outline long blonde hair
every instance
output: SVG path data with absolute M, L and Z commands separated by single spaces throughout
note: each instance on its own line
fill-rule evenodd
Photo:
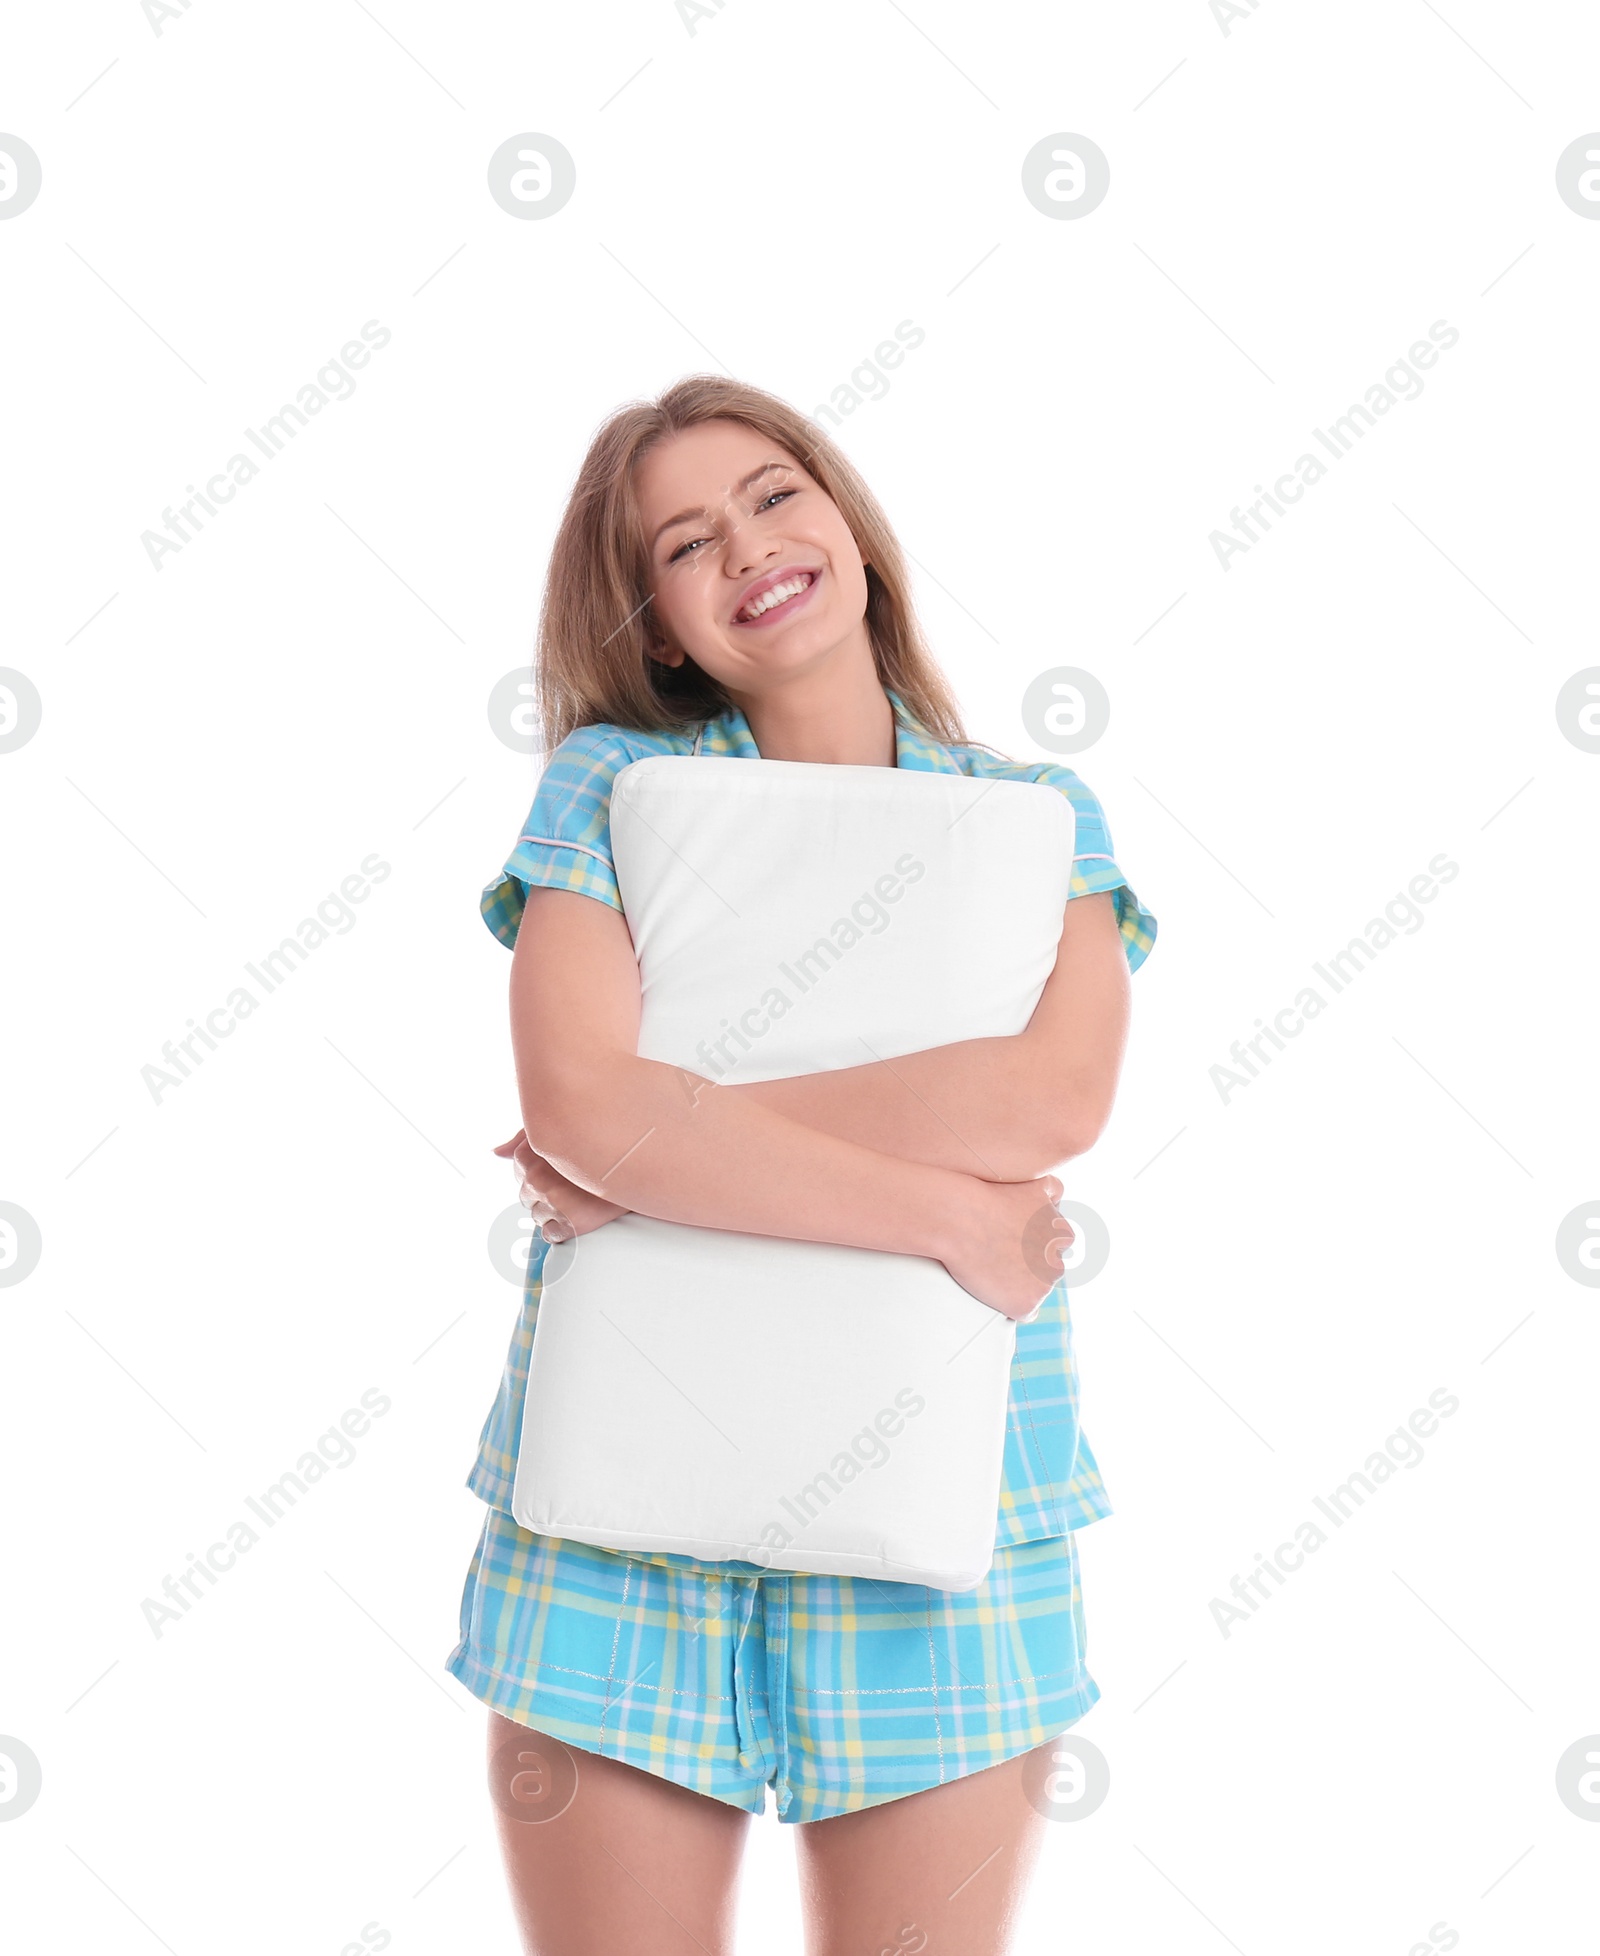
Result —
M 649 556 L 635 494 L 634 468 L 658 441 L 713 418 L 740 422 L 793 455 L 838 505 L 868 566 L 865 619 L 880 684 L 894 692 L 927 734 L 948 744 L 966 741 L 957 701 L 932 656 L 914 612 L 903 554 L 884 512 L 853 465 L 822 431 L 784 401 L 755 387 L 716 375 L 694 374 L 679 380 L 655 401 L 632 402 L 615 411 L 596 432 L 576 479 L 553 546 L 540 616 L 534 699 L 547 753 L 577 727 L 603 722 L 639 729 L 681 731 L 726 712 L 734 704 L 722 685 L 686 657 L 681 665 L 667 668 L 649 654 L 660 639 L 647 622 Z

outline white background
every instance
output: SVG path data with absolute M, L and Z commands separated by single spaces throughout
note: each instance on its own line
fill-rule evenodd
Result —
M 1224 30 L 1205 0 L 1075 9 L 728 2 L 692 33 L 670 0 L 578 7 L 194 3 L 156 33 L 136 0 L 9 16 L 0 121 L 43 159 L 38 202 L 1 228 L 7 382 L 8 652 L 44 701 L 39 733 L 1 759 L 11 960 L 0 1194 L 38 1222 L 43 1258 L 0 1302 L 0 1467 L 6 1485 L 0 1727 L 43 1762 L 42 1797 L 0 1835 L 11 1947 L 336 1952 L 376 1919 L 400 1952 L 515 1949 L 482 1768 L 482 1709 L 442 1669 L 482 1508 L 463 1485 L 518 1308 L 514 1273 L 488 1256 L 513 1176 L 489 1151 L 518 1127 L 503 1003 L 510 962 L 476 911 L 524 816 L 539 762 L 496 737 L 488 695 L 529 658 L 548 542 L 590 432 L 609 410 L 694 370 L 731 372 L 812 410 L 907 318 L 927 338 L 839 431 L 916 559 L 920 611 L 977 738 L 1034 759 L 1020 697 L 1042 670 L 1086 667 L 1111 694 L 1110 730 L 1072 763 L 1104 802 L 1123 872 L 1159 919 L 1113 1123 L 1066 1183 L 1110 1228 L 1110 1263 L 1073 1301 L 1085 1416 L 1117 1512 L 1082 1535 L 1090 1665 L 1105 1695 L 1079 1728 L 1111 1762 L 1107 1803 L 1049 1834 L 1018 1949 L 1405 1953 L 1447 1923 L 1467 1954 L 1587 1947 L 1599 1832 L 1557 1798 L 1557 1758 L 1600 1726 L 1594 1545 L 1596 1294 L 1557 1262 L 1557 1226 L 1600 1191 L 1594 1142 L 1597 756 L 1557 724 L 1559 688 L 1594 664 L 1594 301 L 1600 230 L 1556 195 L 1556 157 L 1600 123 L 1600 27 L 1578 6 L 1261 4 Z M 372 318 L 393 336 L 339 401 L 159 571 L 141 538 Z M 140 1073 L 373 851 L 393 873 L 229 1042 L 157 1103 Z M 142 1608 L 370 1387 L 392 1402 L 340 1469 L 158 1637 Z M 1208 539 L 1441 319 L 1460 341 L 1260 543 L 1222 568 Z M 1460 1409 L 1302 1569 L 1224 1637 L 1210 1607 L 1441 1387 Z M 1442 851 L 1460 873 L 1287 1050 L 1224 1101 L 1210 1073 Z M 528 130 L 556 136 L 577 160 L 575 197 L 548 221 L 516 221 L 486 193 L 489 154 Z M 1089 136 L 1110 158 L 1110 195 L 1074 222 L 1042 216 L 1021 193 L 1022 157 L 1056 132 Z M 748 1849 L 742 1947 L 798 1951 L 790 1844 L 769 1812 Z

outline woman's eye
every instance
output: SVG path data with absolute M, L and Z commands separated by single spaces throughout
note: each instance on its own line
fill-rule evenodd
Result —
M 791 489 L 772 492 L 755 505 L 755 512 L 763 511 L 770 505 L 782 502 L 797 492 Z M 692 554 L 695 545 L 710 542 L 709 538 L 692 538 L 687 540 L 670 554 L 669 563 L 675 562 L 688 554 Z

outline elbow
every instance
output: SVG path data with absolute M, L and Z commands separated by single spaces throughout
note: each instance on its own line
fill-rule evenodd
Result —
M 1057 1171 L 1065 1161 L 1087 1150 L 1076 1134 L 1068 1134 L 1059 1123 L 1041 1124 L 1036 1130 L 1008 1132 L 1001 1145 L 985 1150 L 986 1165 L 982 1173 L 989 1179 L 1004 1182 L 1034 1181 Z
M 554 1165 L 574 1161 L 579 1154 L 586 1153 L 581 1121 L 563 1105 L 543 1096 L 531 1101 L 525 1096 L 522 1102 L 523 1131 L 533 1152 Z
M 594 1081 L 583 1082 L 569 1069 L 558 1066 L 529 1066 L 519 1069 L 519 1101 L 524 1133 L 531 1149 L 573 1180 L 570 1170 L 587 1162 L 592 1154 L 596 1125 L 593 1114 L 599 1098 Z
M 649 1111 L 641 1108 L 635 1120 L 629 1110 L 638 1106 L 636 1085 L 625 1070 L 639 1063 L 631 1058 L 577 1063 L 557 1056 L 518 1068 L 519 1103 L 529 1147 L 569 1179 L 594 1193 L 602 1193 L 601 1180 L 632 1150 L 630 1145 L 651 1122 Z
M 1070 1159 L 1088 1152 L 1094 1141 L 1054 1127 L 1041 1134 L 1033 1145 L 1019 1149 L 1004 1165 L 1003 1179 L 1035 1180 L 1056 1172 Z
M 1069 1160 L 1087 1154 L 1095 1146 L 1109 1119 L 1110 1105 L 1075 1096 L 1063 1096 L 1044 1113 L 1032 1134 L 1024 1138 L 1024 1146 L 1017 1151 L 1016 1179 L 1036 1179 L 1054 1172 Z
M 1022 1039 L 1015 1046 L 1015 1063 L 1002 1104 L 1004 1133 L 1001 1161 L 990 1171 L 1003 1179 L 1037 1179 L 1058 1169 L 1064 1162 L 1090 1152 L 1108 1123 L 1116 1093 L 1118 1072 L 1100 1042 L 1066 1051 L 1040 1050 Z

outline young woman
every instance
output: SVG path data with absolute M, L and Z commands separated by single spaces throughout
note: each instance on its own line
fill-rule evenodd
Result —
M 639 1949 L 729 1951 L 742 1838 L 773 1784 L 780 1822 L 794 1823 L 809 1956 L 923 1949 L 1002 1952 L 1043 1831 L 1049 1744 L 1100 1697 L 1088 1670 L 1074 1530 L 1111 1511 L 1078 1415 L 1061 1252 L 1072 1230 L 1050 1209 L 1043 1276 L 1025 1235 L 1063 1191 L 1052 1169 L 1092 1146 L 1109 1116 L 1125 1044 L 1130 973 L 1153 945 L 1156 923 L 1121 877 L 1098 802 L 1070 768 L 1017 762 L 970 742 L 915 623 L 901 551 L 882 511 L 845 457 L 804 418 L 772 395 L 698 375 L 612 416 L 592 442 L 552 552 L 535 675 L 548 759 L 524 832 L 481 906 L 492 930 L 512 948 L 511 1025 L 524 1132 L 503 1145 L 539 1222 L 522 1318 L 469 1484 L 489 1505 L 448 1668 L 490 1707 L 491 1789 L 525 1946 L 546 1956 Z M 1018 1321 L 997 1544 L 990 1576 L 973 1592 L 612 1552 L 528 1533 L 509 1510 L 544 1246 L 631 1211 L 689 1224 L 934 1257 L 980 1301 Z M 637 1057 L 640 980 L 608 850 L 608 794 L 617 770 L 646 754 L 693 752 L 1043 780 L 1073 800 L 1077 852 L 1055 967 L 1027 1029 L 843 1070 L 687 1093 L 677 1068 Z

